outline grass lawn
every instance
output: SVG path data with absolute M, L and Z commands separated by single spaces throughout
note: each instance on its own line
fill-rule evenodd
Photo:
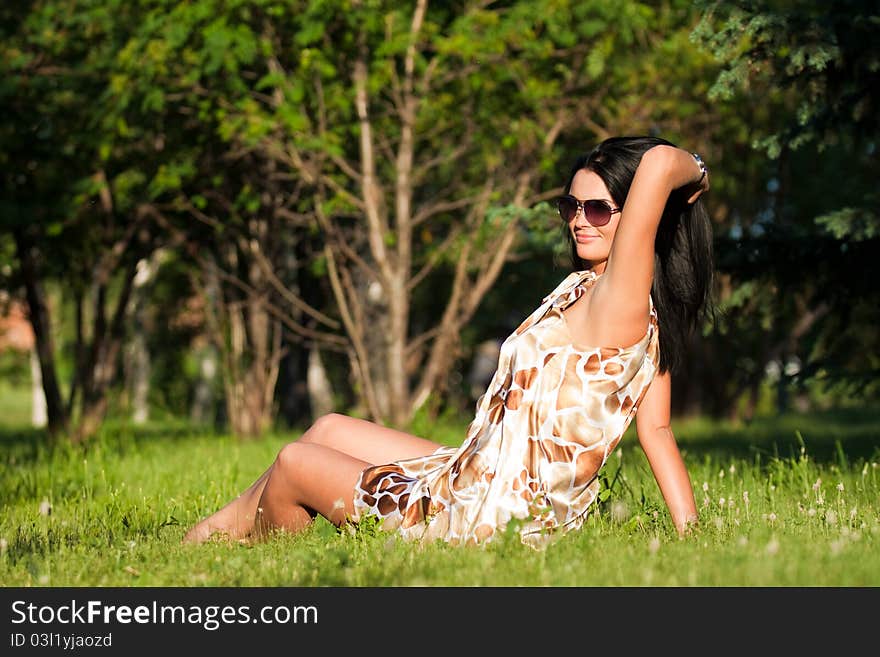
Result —
M 180 540 L 188 526 L 229 500 L 253 481 L 297 432 L 246 442 L 168 421 L 140 428 L 109 421 L 102 434 L 85 448 L 51 447 L 40 432 L 24 428 L 21 417 L 0 426 L 0 583 L 5 586 L 768 586 L 880 586 L 880 413 L 874 410 L 841 411 L 761 418 L 744 427 L 701 419 L 680 420 L 672 425 L 691 474 L 700 515 L 700 527 L 692 536 L 679 540 L 632 427 L 602 473 L 606 483 L 614 482 L 610 497 L 597 507 L 582 529 L 561 537 L 539 553 L 508 535 L 480 549 L 409 543 L 369 526 L 341 531 L 320 518 L 305 532 L 255 545 L 226 544 L 180 545 Z M 459 444 L 470 417 L 413 427 L 413 431 L 445 444 Z

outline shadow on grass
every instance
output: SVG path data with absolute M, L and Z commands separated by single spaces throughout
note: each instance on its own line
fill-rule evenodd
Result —
M 96 435 L 81 444 L 73 444 L 64 436 L 54 438 L 44 429 L 0 424 L 0 465 L 14 455 L 15 463 L 24 464 L 36 462 L 53 452 L 70 450 L 85 454 L 92 450 L 98 449 L 118 455 L 135 452 L 147 444 L 151 446 L 164 443 L 171 450 L 183 443 L 213 439 L 244 442 L 263 439 L 283 434 L 289 434 L 293 440 L 303 432 L 298 429 L 279 429 L 261 438 L 238 438 L 208 425 L 196 424 L 183 420 L 166 420 L 150 422 L 137 426 L 130 423 L 111 419 L 105 422 Z
M 880 456 L 880 410 L 873 408 L 854 408 L 760 417 L 748 423 L 735 423 L 702 419 L 682 420 L 679 427 L 674 427 L 677 443 L 691 455 L 749 459 L 760 455 L 762 459 L 775 457 L 784 458 L 799 457 L 802 445 L 813 461 L 821 463 L 836 463 L 842 466 L 857 460 L 877 460 Z
M 736 458 L 750 460 L 759 455 L 762 462 L 773 457 L 785 458 L 798 457 L 802 443 L 811 458 L 817 462 L 844 464 L 862 459 L 880 461 L 880 408 L 850 408 L 806 413 L 759 417 L 749 423 L 736 423 L 701 417 L 673 420 L 673 427 L 678 445 L 693 457 L 711 456 L 718 459 Z M 182 442 L 215 438 L 238 440 L 209 426 L 197 425 L 181 420 L 158 421 L 139 426 L 109 419 L 95 437 L 83 445 L 73 446 L 61 439 L 53 441 L 44 430 L 27 427 L 14 427 L 0 424 L 0 464 L 13 454 L 17 463 L 35 462 L 55 449 L 87 450 L 98 448 L 121 454 L 137 450 L 146 443 L 166 442 L 171 450 Z M 459 433 L 464 437 L 470 417 L 458 417 L 460 426 L 443 427 L 447 434 Z M 289 435 L 292 441 L 303 432 L 299 428 L 275 430 L 272 435 Z M 628 429 L 628 441 L 635 441 L 635 422 Z

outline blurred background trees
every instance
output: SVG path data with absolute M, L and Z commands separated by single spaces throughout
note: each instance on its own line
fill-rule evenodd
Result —
M 0 315 L 27 319 L 33 340 L 17 351 L 0 343 L 0 376 L 17 385 L 38 385 L 49 431 L 74 440 L 85 440 L 112 413 L 140 422 L 165 415 L 185 417 L 245 436 L 307 423 L 332 409 L 404 428 L 418 414 L 471 413 L 477 395 L 496 346 L 568 271 L 561 228 L 548 201 L 558 193 L 576 156 L 611 134 L 657 134 L 704 155 L 714 175 L 708 202 L 716 229 L 719 314 L 696 337 L 686 372 L 674 381 L 675 412 L 749 419 L 756 412 L 871 402 L 877 399 L 877 132 L 878 12 L 874 2 L 502 2 L 219 0 L 128 2 L 121 0 L 13 0 L 0 9 L 0 158 L 3 192 L 0 202 Z

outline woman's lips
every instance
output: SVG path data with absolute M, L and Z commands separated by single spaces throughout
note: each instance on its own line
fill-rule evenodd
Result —
M 599 237 L 598 235 L 593 235 L 582 233 L 576 233 L 575 238 L 578 243 L 583 243 L 588 242 Z

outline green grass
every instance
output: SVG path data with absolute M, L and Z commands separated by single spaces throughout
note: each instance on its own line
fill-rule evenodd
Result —
M 167 422 L 139 429 L 109 422 L 100 436 L 85 448 L 51 447 L 40 432 L 0 425 L 0 582 L 4 586 L 778 586 L 880 586 L 880 471 L 880 418 L 876 411 L 844 411 L 758 419 L 746 427 L 700 419 L 678 421 L 673 426 L 691 475 L 700 514 L 700 527 L 690 538 L 678 539 L 632 427 L 602 473 L 607 482 L 616 479 L 609 499 L 597 507 L 582 529 L 561 537 L 539 553 L 508 535 L 480 549 L 408 543 L 370 526 L 340 531 L 320 518 L 307 531 L 251 546 L 232 544 L 180 545 L 180 539 L 188 526 L 225 503 L 253 481 L 296 432 L 249 443 Z M 413 430 L 444 444 L 458 444 L 470 418 L 417 425 Z

